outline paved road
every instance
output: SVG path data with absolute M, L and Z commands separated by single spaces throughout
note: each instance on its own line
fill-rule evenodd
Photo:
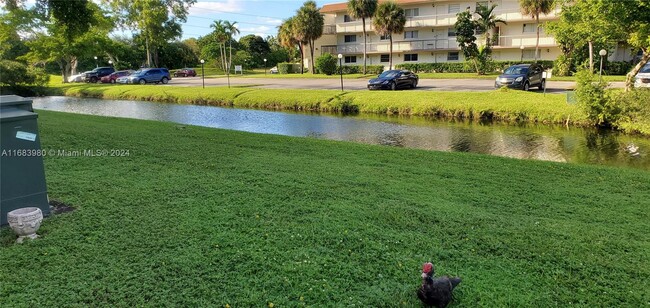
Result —
M 261 88 L 302 89 L 340 89 L 340 79 L 292 78 L 252 78 L 230 77 L 230 85 L 244 85 L 253 86 Z M 489 91 L 494 90 L 494 80 L 468 79 L 421 79 L 417 89 L 427 91 Z M 575 87 L 575 82 L 559 81 L 549 81 L 547 84 L 547 92 L 554 93 L 563 93 L 566 89 Z M 168 86 L 201 86 L 202 82 L 201 77 L 188 77 L 186 78 L 174 78 L 170 82 Z M 362 90 L 366 89 L 367 79 L 343 79 L 344 88 L 348 90 Z M 227 86 L 227 78 L 205 78 L 205 86 Z

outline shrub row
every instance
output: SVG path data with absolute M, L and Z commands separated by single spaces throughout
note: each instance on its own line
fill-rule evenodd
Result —
M 396 65 L 396 69 L 404 69 L 419 73 L 470 73 L 475 72 L 474 66 L 468 62 L 447 62 L 445 63 L 426 63 L 400 64 Z M 490 69 L 487 71 L 501 71 L 510 66 L 517 64 L 530 64 L 535 63 L 535 61 L 494 61 L 489 64 Z M 536 62 L 540 63 L 545 68 L 549 68 L 553 67 L 553 61 L 548 61 L 545 60 Z
M 285 74 L 300 73 L 300 64 L 291 63 L 283 62 L 284 63 L 279 63 L 277 64 L 278 72 L 281 74 Z
M 362 74 L 363 72 L 363 65 L 344 65 L 343 67 L 342 65 L 343 74 Z M 366 66 L 367 70 L 367 74 L 371 74 L 376 75 L 381 74 L 384 70 L 384 66 L 382 65 L 368 65 Z M 339 74 L 341 73 L 341 67 L 337 67 L 336 73 Z

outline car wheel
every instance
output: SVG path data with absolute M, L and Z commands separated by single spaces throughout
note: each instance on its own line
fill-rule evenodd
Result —
M 543 79 L 540 84 L 539 86 L 539 90 L 542 90 L 546 88 L 546 80 Z
M 167 77 L 163 77 L 161 80 L 161 81 L 163 84 L 167 84 L 169 80 L 168 79 Z
M 114 80 L 113 78 L 111 81 L 112 84 L 115 84 L 116 82 L 115 78 Z
M 391 82 L 390 88 L 393 92 L 394 91 L 397 89 L 397 86 L 395 82 Z
M 530 89 L 530 85 L 528 81 L 527 80 L 524 84 L 523 90 L 525 91 L 529 91 Z
M 140 79 L 139 82 L 139 84 L 144 85 L 146 84 L 146 80 L 144 79 Z
M 417 87 L 417 81 L 414 80 L 412 83 L 411 88 L 414 89 Z
M 98 79 L 95 77 L 91 77 L 90 82 L 93 83 L 97 83 Z

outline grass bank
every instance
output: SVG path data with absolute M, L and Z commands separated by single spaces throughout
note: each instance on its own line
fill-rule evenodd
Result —
M 228 106 L 282 110 L 302 110 L 332 112 L 348 111 L 366 113 L 393 114 L 481 119 L 489 118 L 494 120 L 568 124 L 579 125 L 589 125 L 586 117 L 577 106 L 567 104 L 563 95 L 544 95 L 540 93 L 527 93 L 519 91 L 467 92 L 425 91 L 399 91 L 395 92 L 383 91 L 379 92 L 361 91 L 342 92 L 334 90 L 269 89 L 210 87 L 204 89 L 197 87 L 165 87 L 149 85 L 53 84 L 51 88 L 51 95 L 60 95 L 117 99 L 126 99 L 219 106 Z
M 50 197 L 77 207 L 77 211 L 46 219 L 41 228 L 41 239 L 18 246 L 8 228 L 0 229 L 0 305 L 5 306 L 158 306 L 263 307 L 330 306 L 419 307 L 414 291 L 419 286 L 421 262 L 432 260 L 440 274 L 460 275 L 464 279 L 456 294 L 455 307 L 614 306 L 640 307 L 650 300 L 650 245 L 649 224 L 650 173 L 634 170 L 517 160 L 462 153 L 442 153 L 311 139 L 253 134 L 164 123 L 39 111 L 39 123 L 43 148 L 71 150 L 94 149 L 129 149 L 129 157 L 44 157 Z

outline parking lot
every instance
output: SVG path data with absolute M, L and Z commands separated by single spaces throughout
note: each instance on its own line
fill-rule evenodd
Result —
M 339 79 L 282 78 L 252 78 L 230 77 L 230 84 L 233 86 L 252 86 L 261 88 L 298 89 L 341 89 L 341 84 Z M 416 91 L 490 91 L 494 90 L 494 80 L 466 79 L 420 79 Z M 202 86 L 202 77 L 180 77 L 173 78 L 167 86 Z M 549 80 L 547 83 L 547 92 L 552 93 L 562 93 L 569 89 L 574 87 L 575 82 L 563 81 L 553 81 Z M 343 79 L 344 89 L 351 90 L 362 90 L 367 89 L 367 79 Z M 229 83 L 226 77 L 220 78 L 205 78 L 205 86 L 225 86 Z

